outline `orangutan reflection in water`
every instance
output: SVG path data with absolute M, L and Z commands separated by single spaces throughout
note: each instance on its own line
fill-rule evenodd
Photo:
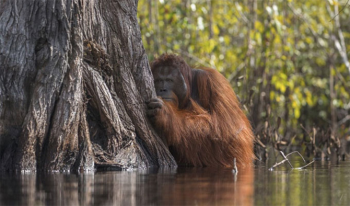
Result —
M 193 168 L 180 170 L 172 177 L 165 178 L 162 181 L 168 182 L 163 185 L 161 191 L 161 199 L 158 203 L 162 205 L 241 205 L 253 205 L 254 185 L 253 186 L 254 174 L 254 169 L 247 169 L 239 171 L 238 175 L 236 176 L 229 170 L 211 170 L 208 168 L 204 169 Z M 168 180 L 173 177 L 172 181 Z

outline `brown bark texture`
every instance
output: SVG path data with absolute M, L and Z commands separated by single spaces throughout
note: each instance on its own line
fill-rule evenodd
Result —
M 137 0 L 1 0 L 0 5 L 0 170 L 9 170 L 32 171 L 38 170 L 55 171 L 90 170 L 101 167 L 122 169 L 133 168 L 144 168 L 156 166 L 165 167 L 175 167 L 176 163 L 168 150 L 152 128 L 145 114 L 145 102 L 155 96 L 153 80 L 148 61 L 142 44 L 141 35 L 137 19 Z

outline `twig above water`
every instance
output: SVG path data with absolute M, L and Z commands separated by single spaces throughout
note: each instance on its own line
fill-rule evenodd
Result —
M 279 151 L 281 155 L 284 159 L 281 161 L 275 164 L 271 167 L 270 166 L 269 171 L 271 171 L 276 167 L 282 164 L 287 161 L 292 169 L 302 169 L 310 165 L 314 162 L 314 160 L 307 164 L 301 167 L 294 168 L 291 163 L 288 159 L 287 157 L 294 153 L 298 153 L 301 157 L 305 163 L 306 163 L 306 162 L 302 155 L 297 151 L 292 152 L 286 155 L 281 151 Z
M 297 151 L 294 151 L 290 153 L 285 156 L 287 157 L 291 155 L 291 154 L 298 153 L 301 158 L 303 159 L 304 163 L 306 163 L 306 161 L 301 154 Z
M 238 169 L 236 163 L 236 158 L 234 158 L 233 163 L 234 163 L 232 172 L 235 174 L 238 174 Z
M 315 162 L 313 161 L 315 160 L 312 161 L 309 163 L 301 167 L 294 168 L 297 169 L 301 169 L 305 168 Z

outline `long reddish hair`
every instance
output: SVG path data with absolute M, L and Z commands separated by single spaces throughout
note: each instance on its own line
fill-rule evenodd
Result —
M 190 68 L 183 59 L 176 55 L 170 55 L 166 54 L 161 56 L 152 63 L 152 72 L 155 68 L 169 66 L 179 69 L 185 80 L 188 89 L 186 99 L 186 106 L 182 108 L 177 106 L 170 102 L 165 102 L 163 107 L 155 122 L 156 129 L 165 140 L 166 144 L 170 146 L 173 154 L 179 165 L 200 166 L 216 166 L 233 167 L 233 158 L 236 158 L 238 167 L 243 167 L 250 164 L 254 157 L 253 148 L 254 136 L 249 122 L 246 116 L 242 110 L 239 102 L 231 86 L 225 78 L 220 73 L 213 69 L 207 68 L 203 68 L 197 71 Z M 192 72 L 197 72 L 194 76 Z M 196 86 L 196 89 L 191 88 Z

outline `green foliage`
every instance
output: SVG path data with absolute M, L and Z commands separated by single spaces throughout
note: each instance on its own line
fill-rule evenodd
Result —
M 241 100 L 249 100 L 250 89 L 255 92 L 250 102 L 245 101 L 250 111 L 253 126 L 257 127 L 267 115 L 262 105 L 270 105 L 272 115 L 282 117 L 281 129 L 282 134 L 291 131 L 301 135 L 300 123 L 309 129 L 315 125 L 322 128 L 328 128 L 331 123 L 332 112 L 336 117 L 336 123 L 349 114 L 350 71 L 345 65 L 340 53 L 336 47 L 336 41 L 341 42 L 341 33 L 344 38 L 345 46 L 344 50 L 350 50 L 350 28 L 349 20 L 350 14 L 350 6 L 344 4 L 348 1 L 325 0 L 321 1 L 314 1 L 303 0 L 299 1 L 283 0 L 270 1 L 264 0 L 255 1 L 247 0 L 228 1 L 214 0 L 165 0 L 153 1 L 140 0 L 138 11 L 139 19 L 144 45 L 151 61 L 155 56 L 166 52 L 170 53 L 174 52 L 182 56 L 193 66 L 202 66 L 215 68 L 228 78 L 237 94 Z M 345 123 L 348 127 L 337 127 L 332 129 L 349 128 L 349 123 Z M 340 26 L 335 23 L 338 17 Z M 336 9 L 341 13 L 336 16 Z

